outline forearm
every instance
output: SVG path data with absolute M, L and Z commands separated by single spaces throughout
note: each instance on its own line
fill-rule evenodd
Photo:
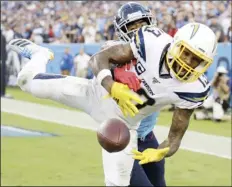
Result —
M 129 44 L 118 44 L 101 51 L 98 53 L 92 56 L 89 62 L 91 68 L 95 76 L 98 78 L 99 74 L 102 70 L 110 70 L 111 64 L 124 64 L 134 58 L 134 57 Z M 101 83 L 103 87 L 105 87 L 108 92 L 110 92 L 112 84 L 113 84 L 113 80 L 111 76 L 111 72 L 109 71 L 105 78 L 102 79 Z
M 183 109 L 175 109 L 173 116 L 172 123 L 171 127 L 170 128 L 168 137 L 165 141 L 160 144 L 159 148 L 162 148 L 169 147 L 170 149 L 166 156 L 167 157 L 169 157 L 176 153 L 176 152 L 179 148 L 181 143 L 181 141 L 188 127 L 190 118 L 193 112 L 193 110 Z
M 117 44 L 107 48 L 108 49 L 103 50 L 96 54 L 92 56 L 89 62 L 95 76 L 102 70 L 105 69 L 110 69 L 110 64 L 124 64 L 131 61 L 134 57 L 129 43 L 124 43 L 126 44 Z
M 180 138 L 176 138 L 171 140 L 169 140 L 169 138 L 165 140 L 159 145 L 158 149 L 160 149 L 168 147 L 170 148 L 169 151 L 165 156 L 165 157 L 169 157 L 176 153 L 179 148 L 181 143 L 181 139 Z
M 100 53 L 102 52 L 98 53 L 91 57 L 90 61 L 89 62 L 90 66 L 92 69 L 94 75 L 97 76 L 100 71 L 104 69 L 110 69 L 110 61 L 109 63 L 110 59 L 109 56 L 104 55 L 104 53 L 102 54 Z

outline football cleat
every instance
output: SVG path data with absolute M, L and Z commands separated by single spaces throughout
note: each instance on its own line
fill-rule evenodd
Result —
M 14 39 L 9 42 L 9 46 L 12 50 L 16 52 L 22 56 L 26 58 L 31 59 L 32 54 L 36 53 L 37 52 L 42 49 L 47 51 L 49 54 L 49 60 L 53 60 L 54 59 L 54 55 L 53 52 L 46 48 L 39 46 L 32 42 L 26 39 Z

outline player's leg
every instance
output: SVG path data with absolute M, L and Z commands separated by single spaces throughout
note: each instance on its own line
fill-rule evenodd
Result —
M 25 57 L 30 59 L 20 72 L 18 76 L 18 84 L 22 90 L 28 92 L 37 97 L 41 98 L 50 99 L 59 102 L 68 106 L 80 109 L 88 114 L 98 122 L 101 123 L 105 120 L 110 118 L 114 118 L 121 114 L 122 116 L 122 113 L 116 102 L 112 98 L 107 99 L 103 99 L 104 96 L 108 94 L 108 93 L 95 79 L 91 80 L 86 79 L 72 76 L 66 76 L 54 74 L 46 74 L 46 65 L 53 54 L 46 48 L 37 45 L 28 40 L 24 39 L 17 39 L 11 41 L 9 45 L 12 49 L 20 54 Z
M 154 113 L 142 120 L 138 129 L 137 128 L 138 136 L 138 149 L 139 151 L 143 151 L 148 148 L 158 148 L 159 145 L 157 140 L 153 133 L 153 130 L 156 123 L 157 118 L 159 114 L 157 111 L 156 113 Z M 147 176 L 151 183 L 155 186 L 165 186 L 164 173 L 164 161 L 159 161 L 161 162 L 154 163 L 150 163 L 142 166 Z
M 154 113 L 149 116 L 143 119 L 140 124 L 138 130 L 137 128 L 138 138 L 138 148 L 140 152 L 142 146 L 144 149 L 148 148 L 147 145 L 147 134 L 149 134 L 153 129 L 157 119 L 158 113 Z M 139 165 L 137 160 L 135 160 L 132 173 L 131 175 L 130 186 L 153 186 L 150 181 L 147 175 L 147 171 L 142 168 L 145 166 Z M 155 145 L 150 145 L 150 147 L 153 148 L 154 146 Z M 154 172 L 156 171 L 151 171 Z M 142 140 L 144 141 L 141 141 Z
M 166 186 L 165 179 L 165 161 L 164 159 L 159 162 L 156 162 L 145 164 L 142 166 L 147 176 L 151 183 L 155 186 Z M 159 144 L 153 132 L 150 132 L 145 138 L 144 140 L 138 140 L 138 150 L 142 152 L 143 151 L 148 148 L 158 148 Z
M 90 80 L 73 77 L 69 76 L 65 76 L 52 74 L 46 74 L 46 65 L 51 58 L 53 54 L 47 49 L 39 46 L 33 43 L 28 40 L 22 39 L 17 39 L 10 42 L 10 47 L 21 55 L 30 59 L 20 72 L 18 76 L 18 84 L 21 88 L 23 90 L 30 93 L 35 96 L 40 98 L 44 98 L 54 100 L 72 107 L 78 108 L 85 111 L 85 112 L 89 113 L 91 109 L 92 97 L 92 89 Z
M 131 151 L 133 148 L 137 149 L 137 135 L 136 130 L 130 130 L 130 134 L 131 136 L 129 144 L 124 150 L 116 153 L 109 153 L 103 149 L 102 148 L 103 166 L 105 178 L 105 182 L 106 186 L 129 186 L 130 182 L 130 177 L 134 163 L 134 159 L 132 157 Z

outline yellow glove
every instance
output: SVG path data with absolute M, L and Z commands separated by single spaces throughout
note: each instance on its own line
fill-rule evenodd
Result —
M 133 155 L 134 154 L 133 158 L 137 160 L 140 160 L 139 164 L 146 164 L 152 162 L 157 162 L 163 159 L 165 156 L 169 151 L 169 147 L 161 149 L 159 149 L 149 148 L 145 150 L 142 152 L 140 152 L 136 150 L 132 150 Z
M 133 104 L 131 100 L 133 100 L 140 104 L 143 104 L 143 101 L 131 91 L 130 90 L 128 86 L 121 83 L 115 82 L 112 87 L 111 90 L 111 96 L 117 100 L 118 100 L 118 104 L 124 115 L 125 116 L 129 115 L 128 114 L 128 112 L 131 116 L 135 116 L 139 111 L 135 105 L 136 104 Z

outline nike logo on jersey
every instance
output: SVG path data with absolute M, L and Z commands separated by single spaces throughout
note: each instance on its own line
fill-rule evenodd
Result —
M 157 83 L 160 83 L 154 76 L 152 82 L 153 84 Z

